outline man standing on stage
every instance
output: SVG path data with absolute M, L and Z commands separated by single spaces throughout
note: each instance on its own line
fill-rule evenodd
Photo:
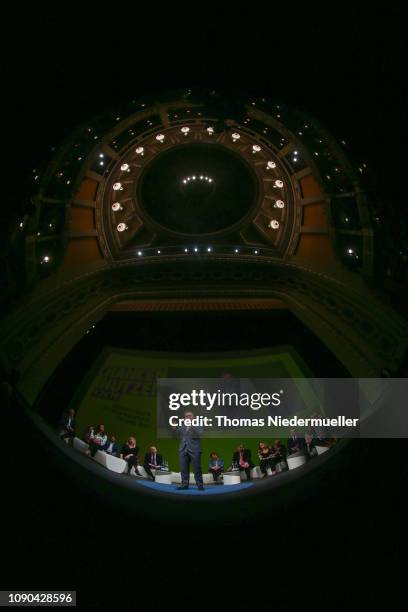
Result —
M 180 441 L 179 446 L 179 453 L 181 476 L 182 483 L 178 490 L 185 490 L 189 488 L 189 468 L 191 463 L 193 469 L 194 475 L 198 490 L 204 491 L 201 464 L 201 449 L 200 436 L 203 428 L 190 426 L 184 424 L 175 428 Z M 189 410 L 184 413 L 185 420 L 193 420 L 194 414 Z

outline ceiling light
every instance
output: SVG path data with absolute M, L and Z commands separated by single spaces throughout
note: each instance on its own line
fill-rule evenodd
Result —
M 144 147 L 140 146 L 138 147 L 137 147 L 135 151 L 136 153 L 137 154 L 143 156 L 144 154 Z
M 207 131 L 209 135 L 213 135 L 214 133 L 214 128 L 212 127 L 207 127 Z
M 260 146 L 255 144 L 255 145 L 252 146 L 252 153 L 254 154 L 260 151 L 261 151 L 261 147 Z
M 156 140 L 161 143 L 163 143 L 165 139 L 165 135 L 163 134 L 159 134 L 156 136 Z
M 113 184 L 113 190 L 116 191 L 123 190 L 123 188 L 122 183 L 118 182 L 117 182 Z
M 284 184 L 282 180 L 278 179 L 276 181 L 275 179 L 274 186 L 275 186 L 279 188 L 282 188 Z
M 182 126 L 181 131 L 184 135 L 185 136 L 187 136 L 190 130 L 190 128 L 188 127 L 183 127 Z
M 123 163 L 125 164 L 122 164 L 120 168 L 122 170 L 120 171 L 126 172 L 130 172 L 130 167 L 128 163 Z
M 231 137 L 234 142 L 240 139 L 240 137 L 241 137 L 239 133 L 233 133 L 232 132 Z
M 270 228 L 274 229 L 278 229 L 280 224 L 279 223 L 277 220 L 274 219 L 270 221 L 269 226 Z
M 119 223 L 117 226 L 117 230 L 120 232 L 122 232 L 129 228 L 128 227 L 125 223 Z
M 115 212 L 122 210 L 123 210 L 123 208 L 119 202 L 116 202 L 112 204 L 112 210 Z
M 282 208 L 280 209 L 284 208 L 284 201 L 282 200 L 277 200 L 274 205 L 275 208 Z
M 276 168 L 276 163 L 273 161 L 268 161 L 267 164 L 267 170 Z

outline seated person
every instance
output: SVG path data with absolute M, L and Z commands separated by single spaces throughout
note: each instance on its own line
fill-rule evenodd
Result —
M 324 430 L 319 430 L 314 437 L 314 442 L 315 446 L 319 446 L 330 447 L 337 441 L 335 440 L 337 439 L 328 437 Z
M 120 457 L 126 461 L 128 465 L 128 469 L 127 474 L 130 474 L 132 466 L 135 468 L 136 473 L 138 473 L 137 468 L 139 449 L 137 445 L 135 437 L 129 437 L 127 441 L 123 446 L 121 450 Z
M 217 484 L 221 484 L 219 479 L 224 469 L 224 460 L 219 458 L 217 452 L 212 452 L 210 455 L 208 470 L 213 476 L 214 482 Z
M 151 478 L 154 482 L 155 478 L 152 471 L 154 469 L 160 469 L 163 463 L 162 455 L 158 454 L 157 447 L 151 446 L 149 450 L 145 455 L 144 462 L 144 468 L 150 478 Z
M 108 440 L 104 446 L 102 450 L 106 453 L 116 457 L 118 456 L 118 444 L 117 444 L 115 436 L 110 436 Z
M 232 468 L 237 468 L 240 472 L 245 471 L 248 480 L 252 479 L 251 478 L 251 468 L 253 468 L 253 464 L 251 460 L 251 451 L 240 444 L 237 448 L 236 452 L 233 454 L 232 463 Z
M 279 439 L 275 440 L 274 444 L 271 450 L 272 450 L 272 456 L 273 470 L 276 470 L 276 466 L 281 462 L 285 462 L 286 456 L 286 449 Z
M 317 455 L 317 451 L 315 443 L 313 437 L 311 433 L 307 433 L 305 436 L 305 448 L 306 454 L 309 459 Z
M 90 439 L 93 437 L 95 430 L 94 426 L 93 425 L 89 425 L 85 430 L 83 437 L 83 440 L 87 443 L 89 444 Z
M 272 450 L 270 446 L 263 442 L 260 442 L 258 448 L 258 456 L 260 465 L 260 469 L 264 479 L 267 475 L 267 471 L 269 467 L 274 472 L 275 465 L 272 460 Z
M 75 421 L 75 410 L 71 409 L 63 417 L 61 422 L 62 428 L 60 435 L 60 438 L 66 442 L 72 444 L 75 433 L 76 422 Z
M 289 455 L 299 452 L 304 451 L 305 443 L 303 438 L 297 435 L 296 430 L 292 429 L 291 432 L 291 436 L 288 440 L 287 446 Z
M 88 456 L 94 457 L 98 450 L 102 450 L 106 444 L 107 440 L 107 436 L 104 424 L 99 424 L 95 432 L 93 430 L 89 437 L 89 448 L 85 451 Z

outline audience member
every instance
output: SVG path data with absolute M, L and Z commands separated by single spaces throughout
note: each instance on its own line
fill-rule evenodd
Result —
M 232 467 L 239 469 L 240 472 L 245 471 L 247 477 L 247 481 L 251 479 L 251 468 L 253 468 L 253 464 L 251 458 L 251 451 L 240 444 L 237 448 L 236 452 L 233 454 L 232 463 Z
M 288 450 L 288 452 L 290 455 L 295 453 L 304 451 L 305 443 L 304 439 L 298 436 L 296 430 L 292 429 L 291 432 L 291 436 L 288 440 L 287 446 Z
M 267 475 L 268 467 L 274 472 L 274 465 L 272 461 L 272 451 L 270 446 L 263 442 L 260 442 L 258 448 L 258 454 L 260 469 L 264 479 Z
M 117 444 L 115 436 L 111 435 L 104 446 L 102 450 L 106 453 L 116 457 L 118 456 L 118 450 L 119 452 L 118 444 Z
M 307 433 L 305 436 L 305 448 L 306 454 L 309 459 L 317 455 L 317 451 L 315 443 L 313 437 L 311 433 Z
M 144 462 L 144 468 L 150 478 L 154 481 L 155 477 L 152 470 L 160 469 L 163 463 L 162 455 L 158 454 L 157 447 L 151 446 L 149 450 L 145 455 Z
M 89 447 L 85 453 L 89 456 L 94 457 L 98 450 L 102 450 L 105 445 L 107 441 L 107 436 L 104 424 L 99 424 L 95 433 L 93 431 L 89 438 Z
M 137 445 L 135 437 L 129 437 L 127 441 L 123 446 L 121 450 L 120 457 L 121 458 L 126 460 L 128 465 L 128 469 L 127 473 L 130 474 L 132 466 L 134 467 L 136 473 L 138 473 L 137 468 L 139 449 Z
M 61 422 L 62 430 L 60 434 L 60 438 L 66 442 L 72 444 L 75 436 L 76 421 L 75 420 L 75 409 L 70 409 L 63 417 Z
M 277 466 L 286 460 L 286 449 L 279 439 L 276 439 L 272 448 L 272 456 L 273 470 L 275 471 L 277 468 Z
M 93 425 L 88 425 L 84 432 L 83 439 L 85 442 L 89 444 L 90 439 L 93 437 L 95 429 L 94 429 Z
M 219 479 L 224 469 L 224 460 L 218 457 L 218 454 L 215 452 L 211 452 L 210 457 L 208 471 L 212 474 L 215 484 L 221 484 Z

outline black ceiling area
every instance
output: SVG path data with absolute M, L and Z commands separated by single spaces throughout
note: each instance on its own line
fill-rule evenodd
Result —
M 256 197 L 255 182 L 250 169 L 240 158 L 227 150 L 215 145 L 190 144 L 179 147 L 161 155 L 147 168 L 141 178 L 140 193 L 143 209 L 159 224 L 173 231 L 193 235 L 217 232 L 237 223 L 248 211 L 254 203 Z

